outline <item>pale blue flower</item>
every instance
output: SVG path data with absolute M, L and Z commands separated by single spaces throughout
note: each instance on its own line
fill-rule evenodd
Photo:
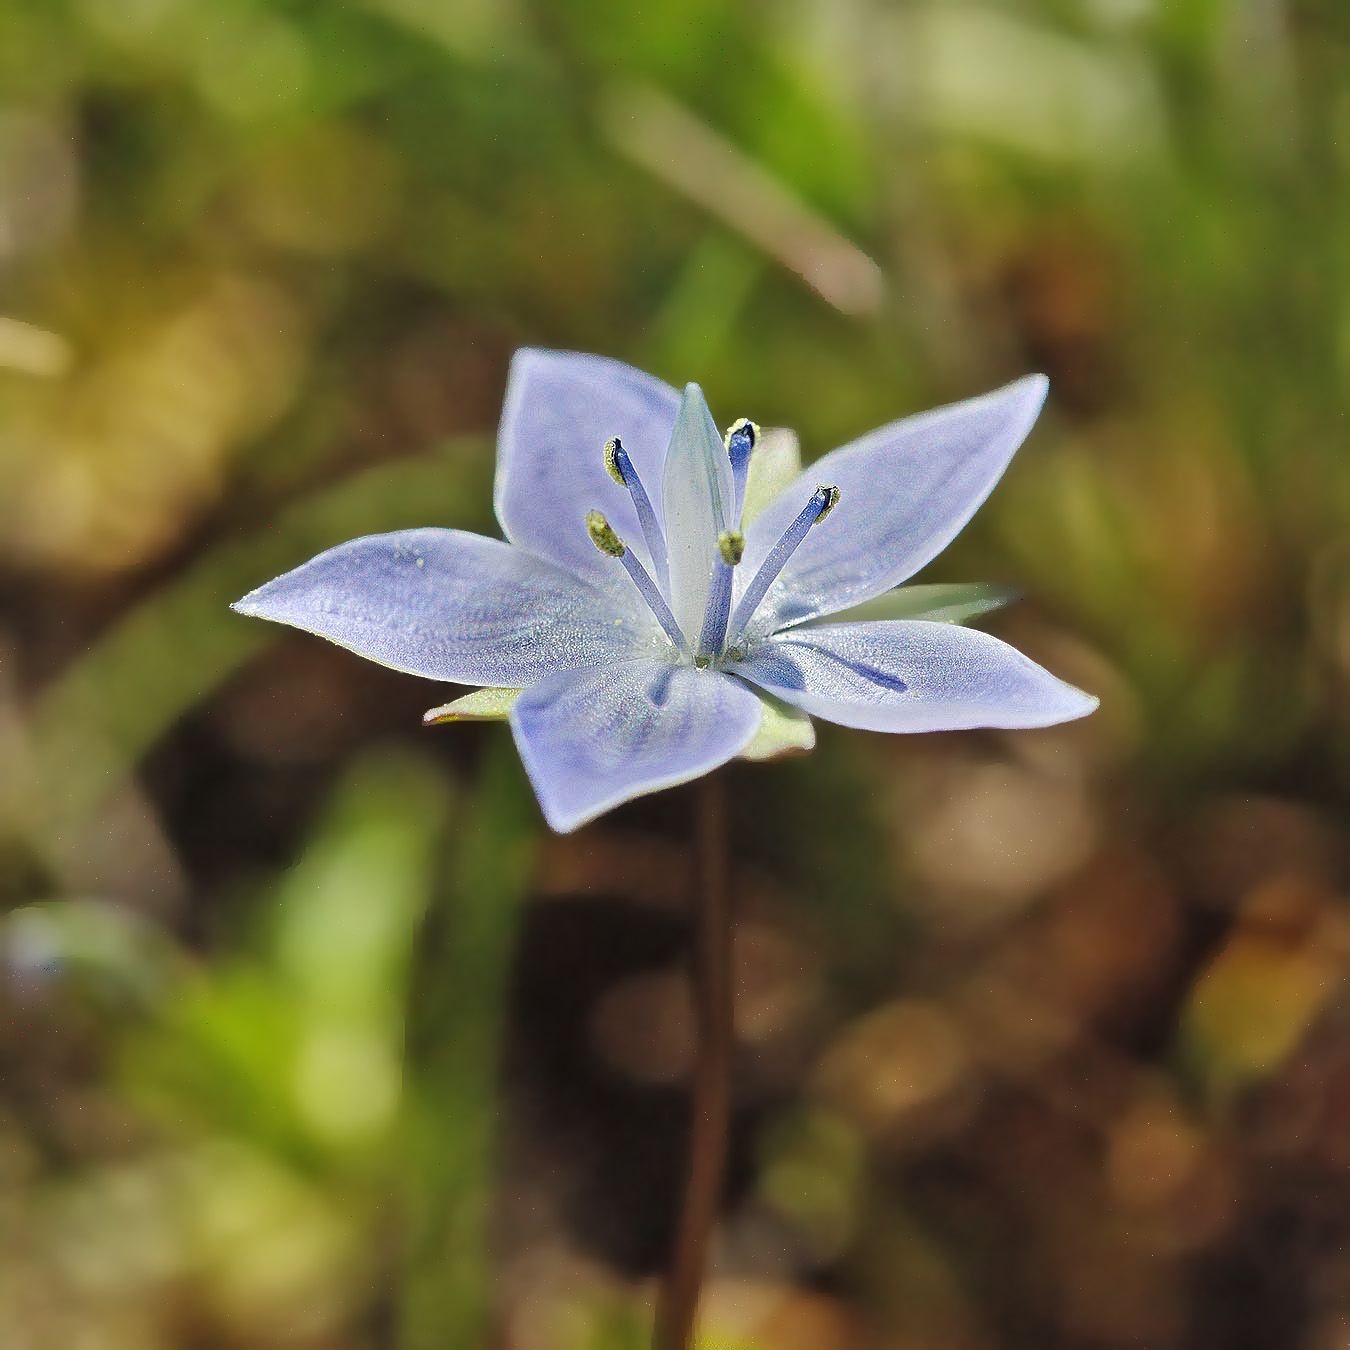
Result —
M 427 721 L 506 716 L 549 824 L 566 832 L 627 799 L 692 779 L 739 755 L 755 758 L 813 746 L 812 715 L 847 726 L 889 732 L 1048 725 L 1083 716 L 1097 700 L 1062 682 L 1001 641 L 953 622 L 994 604 L 969 588 L 897 587 L 945 547 L 993 487 L 1041 409 L 1047 381 L 1032 375 L 982 397 L 892 423 L 834 451 L 800 474 L 789 433 L 761 433 L 744 419 L 720 436 L 697 385 L 682 393 L 613 359 L 525 349 L 513 361 L 500 432 L 494 506 L 507 543 L 452 529 L 424 528 L 362 538 L 335 547 L 244 597 L 235 609 L 305 629 L 400 671 L 482 688 L 428 714 Z

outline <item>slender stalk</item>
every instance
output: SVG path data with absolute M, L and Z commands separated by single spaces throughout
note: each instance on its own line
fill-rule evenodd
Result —
M 725 793 L 720 774 L 714 773 L 700 780 L 695 809 L 695 929 L 694 995 L 698 1043 L 693 1085 L 688 1171 L 681 1215 L 671 1260 L 658 1300 L 653 1350 L 687 1350 L 692 1345 L 696 1312 L 710 1238 L 719 1206 L 726 1161 L 733 1044 L 732 959 L 727 877 Z

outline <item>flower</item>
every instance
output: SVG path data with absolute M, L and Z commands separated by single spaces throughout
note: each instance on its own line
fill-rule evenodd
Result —
M 720 436 L 697 384 L 679 393 L 659 380 L 608 358 L 526 348 L 513 358 L 500 430 L 494 504 L 506 542 L 454 529 L 422 528 L 360 538 L 333 548 L 245 596 L 233 608 L 317 634 L 400 671 L 481 688 L 427 714 L 427 722 L 506 716 L 549 825 L 567 832 L 625 800 L 698 777 L 738 755 L 756 759 L 813 746 L 812 715 L 850 727 L 891 732 L 1048 725 L 1086 715 L 1097 703 L 994 637 L 953 622 L 999 602 L 972 588 L 897 587 L 944 548 L 991 490 L 1040 411 L 1048 382 L 1031 375 L 987 395 L 889 424 L 827 455 L 801 474 L 791 433 L 761 431 L 743 418 Z

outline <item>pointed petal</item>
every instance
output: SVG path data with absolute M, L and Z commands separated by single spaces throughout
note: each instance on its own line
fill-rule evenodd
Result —
M 585 516 L 589 509 L 601 509 L 618 533 L 651 569 L 638 518 L 628 493 L 608 476 L 602 451 L 608 438 L 619 436 L 660 517 L 662 465 L 680 402 L 679 394 L 664 382 L 617 361 L 593 355 L 523 348 L 513 356 L 500 426 L 494 500 L 498 519 L 508 540 L 583 577 L 606 581 L 611 572 L 586 535 Z
M 828 624 L 908 619 L 959 624 L 997 609 L 1016 598 L 1013 592 L 982 583 L 904 585 L 832 615 L 808 621 L 804 626 L 813 627 Z
M 739 674 L 805 712 L 843 725 L 877 731 L 910 732 L 990 727 L 1014 728 L 1050 725 L 1084 716 L 1097 706 L 1097 699 L 1059 680 L 1011 647 L 988 634 L 950 624 L 918 621 L 898 621 L 813 627 L 793 631 L 764 641 L 746 661 L 732 668 Z
M 1038 375 L 1024 378 L 990 394 L 895 422 L 828 454 L 808 468 L 746 531 L 746 549 L 737 580 L 744 586 L 819 483 L 837 485 L 841 496 L 831 515 L 807 535 L 762 603 L 751 630 L 753 636 L 842 609 L 895 587 L 939 553 L 963 527 L 993 487 L 1036 419 L 1046 394 L 1047 380 Z
M 550 826 L 565 833 L 625 800 L 698 777 L 735 756 L 753 737 L 761 719 L 759 697 L 739 682 L 718 672 L 642 659 L 560 673 L 523 692 L 509 716 L 519 751 Z
M 636 600 L 627 609 L 564 571 L 507 544 L 458 530 L 426 528 L 365 537 L 337 546 L 254 591 L 232 606 L 239 612 L 287 624 L 324 637 L 384 665 L 429 678 L 473 684 L 522 687 L 562 668 L 630 656 L 653 641 L 654 623 Z
M 734 488 L 730 460 L 698 385 L 689 383 L 685 390 L 665 461 L 663 483 L 664 519 L 670 560 L 671 606 L 679 625 L 692 643 L 698 641 L 717 554 L 717 538 L 726 526 L 727 513 L 731 508 Z

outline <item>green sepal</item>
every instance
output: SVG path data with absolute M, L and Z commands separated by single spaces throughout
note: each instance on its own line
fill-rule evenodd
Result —
M 812 721 L 807 714 L 768 696 L 759 691 L 755 691 L 761 702 L 762 710 L 760 725 L 752 739 L 740 753 L 740 758 L 755 761 L 763 761 L 808 753 L 814 748 L 816 739 Z
M 963 583 L 903 586 L 844 610 L 810 620 L 804 627 L 841 623 L 893 620 L 918 620 L 959 624 L 1000 607 L 1017 597 L 1014 592 L 979 583 Z
M 423 724 L 427 726 L 460 721 L 492 721 L 505 719 L 522 690 L 493 687 L 485 687 L 476 689 L 446 704 L 427 711 L 423 717 Z

